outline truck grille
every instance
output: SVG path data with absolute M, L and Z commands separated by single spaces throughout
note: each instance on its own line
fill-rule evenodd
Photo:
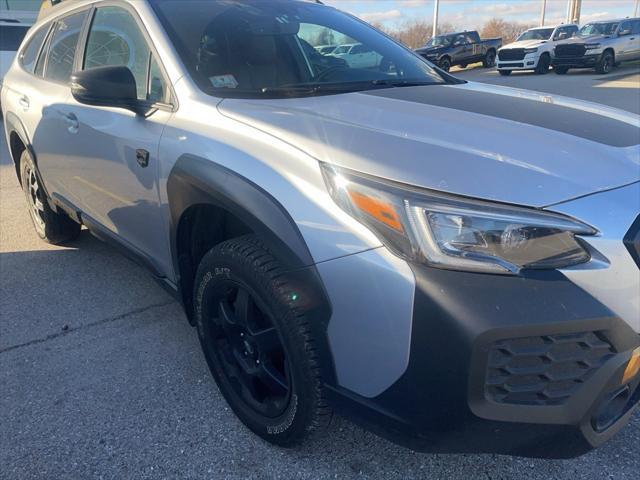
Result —
M 488 399 L 501 404 L 532 405 L 559 405 L 564 403 L 579 389 L 580 385 L 590 378 L 614 353 L 613 347 L 597 333 L 593 332 L 578 333 L 530 337 L 502 340 L 494 343 L 490 351 L 485 388 L 485 394 Z
M 503 49 L 499 51 L 498 56 L 500 61 L 508 61 L 523 60 L 525 56 L 525 50 L 522 48 L 516 48 L 512 49 Z
M 633 224 L 631 228 L 624 238 L 624 243 L 626 247 L 635 261 L 640 268 L 640 216 L 638 216 Z
M 555 57 L 581 57 L 585 55 L 586 49 L 584 44 L 568 44 L 562 45 L 563 44 L 555 46 Z

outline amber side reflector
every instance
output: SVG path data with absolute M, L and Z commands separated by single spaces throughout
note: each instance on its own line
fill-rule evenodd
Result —
M 638 349 L 634 350 L 628 363 L 623 375 L 622 382 L 620 383 L 624 384 L 628 382 L 636 376 L 640 371 L 640 348 L 636 348 Z
M 349 191 L 349 195 L 354 204 L 360 209 L 379 221 L 399 232 L 404 234 L 404 230 L 400 218 L 395 209 L 392 205 L 379 199 L 374 198 L 358 192 Z

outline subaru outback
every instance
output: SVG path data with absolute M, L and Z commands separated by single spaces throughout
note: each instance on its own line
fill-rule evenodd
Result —
M 28 34 L 1 88 L 7 142 L 35 229 L 41 239 L 55 244 L 73 241 L 83 224 L 92 234 L 117 246 L 142 265 L 180 302 L 197 333 L 214 380 L 234 412 L 256 434 L 277 445 L 296 445 L 338 412 L 392 440 L 418 450 L 436 452 L 493 452 L 531 456 L 572 457 L 603 444 L 626 424 L 640 400 L 640 123 L 637 115 L 583 101 L 460 81 L 356 18 L 319 3 L 297 0 L 81 0 L 52 6 Z M 358 67 L 313 48 L 328 43 L 360 43 L 382 58 L 373 69 Z

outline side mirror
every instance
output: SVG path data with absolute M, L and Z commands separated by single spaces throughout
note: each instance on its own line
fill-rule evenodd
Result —
M 631 30 L 630 28 L 626 28 L 626 29 L 621 30 L 618 32 L 618 36 L 624 36 L 629 35 L 631 34 Z
M 148 109 L 137 97 L 136 81 L 130 69 L 124 66 L 106 66 L 75 72 L 71 78 L 71 91 L 73 96 L 78 102 L 88 105 L 122 108 L 133 111 L 137 114 L 144 114 Z

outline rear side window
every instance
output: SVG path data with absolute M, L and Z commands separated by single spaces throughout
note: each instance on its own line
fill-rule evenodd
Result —
M 632 34 L 640 34 L 640 20 L 636 20 L 633 22 L 632 29 Z
M 97 9 L 88 38 L 85 56 L 84 68 L 88 69 L 105 66 L 125 66 L 129 68 L 135 77 L 139 100 L 146 100 L 147 94 L 147 84 L 150 56 L 150 49 L 137 23 L 130 13 L 120 7 L 106 7 Z
M 0 51 L 9 51 L 16 52 L 19 48 L 29 28 L 26 26 L 2 25 L 0 28 Z
M 45 78 L 54 81 L 63 83 L 68 82 L 72 73 L 76 51 L 81 30 L 86 16 L 86 12 L 75 14 L 58 21 L 51 39 L 45 70 Z
M 31 73 L 33 73 L 38 56 L 38 54 L 44 41 L 50 25 L 46 25 L 38 30 L 31 38 L 26 46 L 20 55 L 20 63 L 24 69 Z

